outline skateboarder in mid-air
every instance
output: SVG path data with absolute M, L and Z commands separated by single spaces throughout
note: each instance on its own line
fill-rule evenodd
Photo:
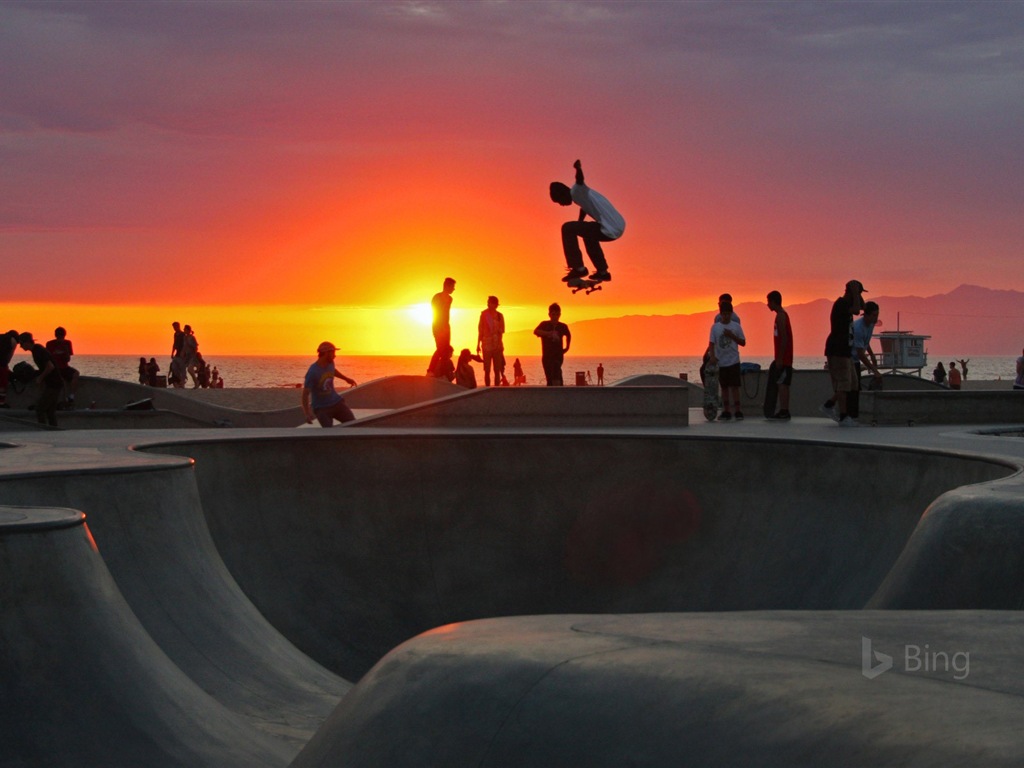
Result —
M 575 183 L 571 188 L 560 182 L 551 182 L 550 187 L 550 196 L 553 202 L 566 206 L 576 203 L 580 208 L 579 220 L 567 222 L 562 226 L 562 240 L 568 271 L 563 281 L 567 282 L 584 278 L 590 273 L 583 263 L 582 253 L 578 241 L 581 237 L 595 270 L 590 279 L 596 281 L 608 281 L 612 278 L 600 243 L 618 239 L 624 232 L 625 222 L 622 216 L 603 195 L 586 186 L 580 160 L 575 160 L 574 167 L 576 172 Z M 589 216 L 593 221 L 584 221 Z

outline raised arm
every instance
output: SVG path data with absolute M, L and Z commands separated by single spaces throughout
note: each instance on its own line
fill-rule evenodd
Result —
M 584 176 L 580 160 L 577 159 L 574 163 L 574 167 L 576 172 L 575 179 L 575 183 L 585 187 Z M 577 220 L 581 222 L 585 220 L 588 214 L 581 205 L 578 218 Z

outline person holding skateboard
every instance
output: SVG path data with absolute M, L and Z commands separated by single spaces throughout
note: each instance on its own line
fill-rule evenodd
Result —
M 720 307 L 720 319 L 715 322 L 710 332 L 709 347 L 710 364 L 716 366 L 719 372 L 719 383 L 722 393 L 723 411 L 719 417 L 719 421 L 743 420 L 740 402 L 740 360 L 739 347 L 746 344 L 745 335 L 740 324 L 734 321 L 732 317 L 733 305 L 728 302 L 723 302 Z M 734 412 L 730 413 L 730 400 L 733 404 Z
M 792 330 L 788 314 L 782 305 L 782 299 L 780 291 L 771 291 L 767 296 L 767 306 L 775 315 L 773 336 L 774 340 L 774 357 L 767 374 L 767 382 L 764 409 L 764 414 L 767 419 L 788 420 L 792 417 L 789 410 L 790 394 L 790 386 L 793 375 L 793 341 Z M 776 402 L 780 408 L 776 412 Z
M 590 279 L 597 282 L 610 281 L 611 277 L 601 243 L 613 241 L 622 236 L 625 228 L 624 218 L 605 197 L 585 184 L 580 159 L 574 162 L 575 173 L 575 183 L 571 188 L 558 181 L 550 183 L 550 196 L 553 202 L 563 206 L 577 204 L 580 208 L 578 220 L 564 223 L 561 230 L 563 248 L 568 270 L 563 282 L 584 279 L 590 273 L 583 263 L 579 240 L 583 240 L 584 245 L 595 270 Z M 589 216 L 593 221 L 584 220 Z

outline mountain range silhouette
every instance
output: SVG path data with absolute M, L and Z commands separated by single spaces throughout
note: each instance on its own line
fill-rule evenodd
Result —
M 924 297 L 867 293 L 864 298 L 876 301 L 880 307 L 880 323 L 875 332 L 901 330 L 931 336 L 925 345 L 930 354 L 954 357 L 1019 355 L 1024 345 L 1024 292 L 989 288 L 964 284 L 947 293 Z M 707 312 L 675 315 L 635 315 L 573 322 L 571 301 L 562 301 L 563 321 L 569 323 L 572 331 L 572 353 L 583 355 L 681 356 L 702 354 L 717 307 L 711 307 Z M 829 326 L 829 313 L 835 297 L 818 299 L 809 303 L 786 305 L 784 293 L 783 300 L 794 328 L 794 349 L 797 356 L 822 355 Z M 736 305 L 747 339 L 746 356 L 772 355 L 773 315 L 763 302 L 744 302 Z M 506 334 L 506 349 L 523 349 L 539 345 L 530 329 Z

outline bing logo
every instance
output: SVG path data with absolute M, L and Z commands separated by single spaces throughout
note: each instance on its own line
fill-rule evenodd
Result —
M 904 647 L 902 672 L 907 673 L 951 673 L 954 680 L 964 680 L 970 673 L 970 654 L 962 651 L 951 653 L 943 651 L 931 651 L 927 643 L 923 647 L 907 643 Z M 873 649 L 871 638 L 862 636 L 862 674 L 866 679 L 873 680 L 894 667 L 894 657 Z

